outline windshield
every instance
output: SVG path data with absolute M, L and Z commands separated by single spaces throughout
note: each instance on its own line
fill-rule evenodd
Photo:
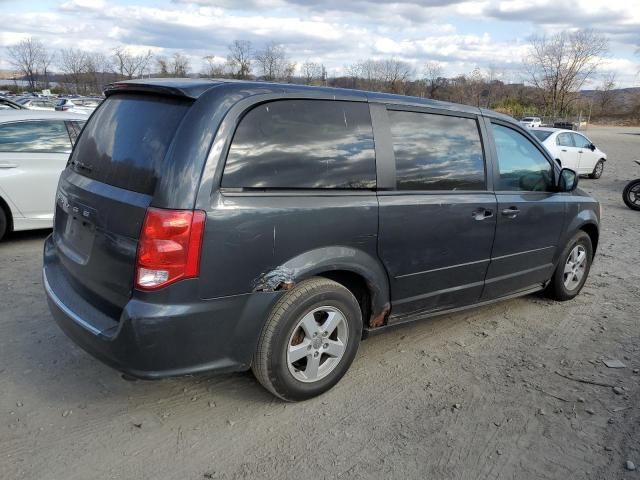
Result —
M 548 138 L 551 134 L 553 132 L 541 130 L 531 129 L 530 131 L 536 138 L 542 142 Z
M 526 122 L 530 122 L 535 120 L 531 117 L 526 117 L 522 119 L 522 121 Z

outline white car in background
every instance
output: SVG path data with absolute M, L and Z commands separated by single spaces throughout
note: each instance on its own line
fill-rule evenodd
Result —
M 102 100 L 94 98 L 60 98 L 54 107 L 56 111 L 76 113 L 90 115 L 95 110 Z
M 7 231 L 25 230 L 52 227 L 57 185 L 60 174 L 65 167 L 74 142 L 87 119 L 87 115 L 56 112 L 21 110 L 3 111 L 0 117 L 0 240 Z
M 541 126 L 542 122 L 541 118 L 537 117 L 524 117 L 518 122 L 522 125 L 528 128 L 537 128 Z
M 23 97 L 16 100 L 16 102 L 30 110 L 47 111 L 55 111 L 56 100 L 55 98 L 39 97 Z
M 532 134 L 544 145 L 561 167 L 569 168 L 575 171 L 580 175 L 587 175 L 591 178 L 597 179 L 601 177 L 604 169 L 604 165 L 607 159 L 607 155 L 596 147 L 590 139 L 579 133 L 564 129 L 548 128 L 543 127 L 531 131 Z

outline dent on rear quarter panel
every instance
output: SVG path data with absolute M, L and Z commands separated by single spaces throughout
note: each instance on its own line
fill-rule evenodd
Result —
M 259 194 L 227 195 L 217 192 L 212 207 L 207 215 L 201 265 L 200 298 L 212 298 L 256 292 L 270 292 L 290 288 L 303 279 L 330 271 L 349 271 L 365 279 L 372 297 L 371 310 L 377 318 L 385 318 L 380 314 L 388 308 L 388 281 L 385 270 L 377 259 L 377 201 L 375 193 L 364 195 L 263 195 Z
M 367 287 L 370 297 L 369 318 L 363 319 L 371 329 L 384 325 L 390 311 L 388 277 L 384 268 L 377 258 L 361 250 L 347 247 L 333 246 L 309 251 L 289 260 L 284 264 L 260 275 L 255 281 L 254 292 L 262 292 L 292 289 L 297 283 L 306 278 L 333 272 L 348 272 L 363 278 Z
M 279 290 L 289 290 L 295 286 L 294 275 L 293 271 L 285 267 L 278 267 L 273 270 L 263 274 L 261 274 L 259 278 L 255 280 L 253 290 L 255 292 L 267 292 Z

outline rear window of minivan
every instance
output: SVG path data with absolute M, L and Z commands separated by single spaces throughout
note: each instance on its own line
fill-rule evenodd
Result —
M 71 166 L 79 174 L 110 185 L 149 195 L 153 194 L 156 182 L 163 170 L 165 156 L 177 129 L 190 104 L 188 100 L 151 95 L 117 94 L 108 98 L 94 113 L 82 132 L 70 159 Z

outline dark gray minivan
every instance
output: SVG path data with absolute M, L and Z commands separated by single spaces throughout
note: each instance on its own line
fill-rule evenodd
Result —
M 509 117 L 472 107 L 401 96 L 357 91 L 240 81 L 182 80 L 125 81 L 112 85 L 82 131 L 58 184 L 54 231 L 44 246 L 44 284 L 53 316 L 68 336 L 96 357 L 131 376 L 154 378 L 208 371 L 237 371 L 251 368 L 262 385 L 284 400 L 303 400 L 327 391 L 346 373 L 364 336 L 402 323 L 546 289 L 553 298 L 566 301 L 579 293 L 587 277 L 599 238 L 599 203 L 576 187 L 576 173 L 559 168 L 538 140 Z

